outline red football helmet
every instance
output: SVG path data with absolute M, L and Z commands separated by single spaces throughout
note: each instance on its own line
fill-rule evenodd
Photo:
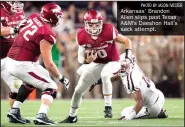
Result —
M 102 30 L 103 24 L 102 16 L 100 12 L 93 9 L 89 10 L 85 13 L 84 18 L 85 28 L 86 32 L 92 35 L 98 35 L 100 34 Z
M 49 23 L 53 26 L 55 26 L 59 24 L 59 23 L 62 19 L 63 13 L 61 7 L 54 3 L 47 3 L 49 4 L 45 4 L 41 9 L 41 11 L 40 15 L 42 20 Z
M 1 7 L 4 8 L 7 13 L 11 14 L 23 11 L 24 4 L 17 1 L 9 1 L 7 2 L 1 2 Z

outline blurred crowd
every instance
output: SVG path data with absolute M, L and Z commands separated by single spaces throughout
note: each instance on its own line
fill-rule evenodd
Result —
M 132 42 L 132 51 L 137 58 L 137 62 L 146 75 L 148 77 L 154 81 L 156 85 L 156 87 L 162 90 L 166 97 L 184 97 L 184 36 L 128 36 Z M 54 29 L 57 35 L 57 44 L 54 46 L 52 51 L 53 59 L 55 63 L 64 75 L 70 79 L 71 85 L 69 90 L 64 92 L 62 89 L 61 84 L 59 84 L 58 98 L 71 98 L 75 87 L 79 78 L 76 71 L 80 65 L 77 60 L 77 56 L 78 46 L 76 42 L 76 32 L 80 27 L 84 26 L 83 20 L 83 16 L 87 9 L 93 8 L 100 11 L 104 18 L 104 22 L 113 23 L 116 27 L 116 14 L 117 8 L 116 2 L 93 2 L 95 1 L 87 2 L 83 1 L 79 2 L 65 2 L 55 1 L 62 7 L 64 14 L 63 21 L 64 22 Z M 34 12 L 39 12 L 41 7 L 45 2 L 35 2 L 24 2 L 24 9 L 27 17 L 28 15 Z M 117 81 L 113 83 L 113 98 L 121 98 L 126 96 L 121 81 Z M 84 97 L 87 98 L 103 98 L 101 85 L 99 85 L 94 88 L 92 92 L 87 91 Z M 125 52 L 124 51 L 124 45 L 117 44 L 121 53 Z M 41 58 L 39 63 L 43 64 Z

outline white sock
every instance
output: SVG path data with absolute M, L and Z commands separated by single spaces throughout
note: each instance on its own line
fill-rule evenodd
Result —
M 22 103 L 23 102 L 17 101 L 14 102 L 12 107 L 15 108 L 20 108 Z
M 49 106 L 44 104 L 41 104 L 40 108 L 38 113 L 42 113 L 47 114 L 48 110 L 49 110 Z
M 112 95 L 108 96 L 104 96 L 105 106 L 112 106 Z
M 45 104 L 42 103 L 41 105 L 38 113 L 42 113 L 47 114 L 48 110 L 49 110 L 49 106 Z M 53 101 L 53 97 L 51 95 L 43 94 L 41 97 L 41 102 L 44 98 L 45 99 L 50 101 L 51 104 Z
M 77 115 L 78 109 L 70 107 L 70 111 L 69 115 L 73 117 Z

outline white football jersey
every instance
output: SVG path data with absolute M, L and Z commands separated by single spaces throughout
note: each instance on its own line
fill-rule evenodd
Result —
M 158 93 L 154 83 L 148 78 L 147 78 L 143 72 L 137 64 L 136 61 L 134 65 L 131 69 L 130 73 L 125 74 L 125 72 L 121 72 L 121 70 L 118 75 L 120 76 L 126 92 L 129 94 L 134 93 L 136 91 L 141 90 L 142 98 L 143 96 L 143 101 L 145 105 L 149 106 L 153 104 L 154 104 L 158 97 Z M 122 54 L 120 57 L 120 61 L 125 59 L 125 54 Z

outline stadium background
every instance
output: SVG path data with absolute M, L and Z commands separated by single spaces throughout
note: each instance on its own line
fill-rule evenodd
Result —
M 133 52 L 136 56 L 138 65 L 141 67 L 145 74 L 155 82 L 157 88 L 158 88 L 163 92 L 166 97 L 176 97 L 184 98 L 184 36 L 128 36 L 132 42 Z M 76 71 L 80 65 L 77 60 L 77 54 L 78 46 L 75 41 L 76 37 L 75 37 L 77 29 L 83 26 L 83 16 L 87 9 L 93 8 L 99 10 L 102 14 L 104 18 L 104 22 L 112 23 L 116 25 L 116 15 L 117 13 L 116 2 L 84 2 L 65 2 L 55 1 L 62 7 L 64 14 L 63 24 L 54 29 L 57 34 L 57 38 L 58 44 L 54 46 L 52 51 L 54 63 L 60 68 L 60 70 L 63 74 L 70 79 L 71 85 L 68 91 L 63 91 L 60 95 L 61 87 L 59 87 L 58 98 L 71 98 L 79 77 L 76 72 Z M 27 18 L 30 14 L 34 12 L 39 12 L 42 5 L 48 2 L 31 2 L 24 2 L 24 10 Z M 113 98 L 123 98 L 127 97 L 120 80 L 117 82 L 113 82 Z M 92 92 L 86 92 L 84 98 L 103 98 L 102 93 L 101 86 L 96 86 Z M 8 97 L 9 88 L 5 85 L 1 85 L 1 99 L 7 99 Z M 121 54 L 124 52 L 124 45 L 118 45 Z M 37 90 L 36 98 L 40 98 L 41 91 Z M 42 60 L 40 57 L 40 62 L 42 65 Z M 60 86 L 62 84 L 57 84 Z

